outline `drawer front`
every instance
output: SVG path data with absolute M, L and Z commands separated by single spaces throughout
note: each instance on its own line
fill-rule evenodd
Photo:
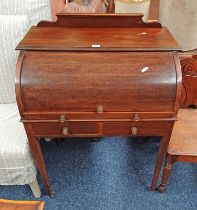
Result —
M 77 137 L 108 136 L 159 136 L 165 134 L 171 130 L 173 126 L 173 122 L 160 122 L 156 121 L 154 122 L 74 122 L 58 123 L 52 122 L 44 123 L 32 123 L 33 132 L 35 136 L 56 137 Z
M 99 130 L 99 125 L 98 123 L 90 122 L 77 122 L 67 123 L 69 122 L 62 123 L 58 123 L 51 122 L 47 123 L 32 123 L 32 127 L 33 129 L 34 135 L 39 136 L 54 136 L 59 137 L 76 136 L 93 136 L 98 134 Z
M 177 83 L 176 78 L 176 73 L 174 59 L 171 52 L 82 52 L 27 52 L 23 62 L 21 80 L 21 88 L 22 102 L 24 107 L 24 111 L 37 112 L 53 112 L 57 110 L 65 112 L 132 112 L 134 111 L 139 112 L 173 112 L 175 103 Z
M 103 131 L 104 135 L 109 136 L 115 135 L 120 136 L 118 135 L 131 136 L 157 136 L 165 134 L 171 130 L 172 128 L 174 123 L 172 122 L 158 122 L 154 121 L 156 122 L 115 122 L 109 122 L 103 123 Z
M 82 120 L 88 121 L 86 120 L 93 121 L 107 121 L 114 120 L 119 121 L 123 120 L 132 121 L 152 121 L 156 120 L 165 121 L 175 120 L 176 118 L 176 113 L 174 112 L 104 112 L 100 113 L 96 112 L 56 112 L 50 113 L 52 112 L 32 113 L 28 113 L 28 112 L 23 114 L 24 118 L 21 120 L 24 122 L 43 121 L 41 122 L 48 121 L 60 122 L 71 121 L 84 121 Z

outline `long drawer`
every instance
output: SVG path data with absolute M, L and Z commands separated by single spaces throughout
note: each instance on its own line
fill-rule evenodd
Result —
M 165 122 L 151 121 L 153 122 L 65 122 L 61 123 L 57 122 L 46 122 L 32 123 L 33 132 L 35 136 L 42 137 L 42 136 L 49 137 L 76 137 L 111 136 L 148 136 L 155 136 L 165 134 L 168 130 L 172 128 L 173 124 L 173 121 Z

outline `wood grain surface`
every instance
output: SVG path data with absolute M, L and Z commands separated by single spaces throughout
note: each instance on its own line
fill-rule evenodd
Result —
M 66 13 L 62 12 L 58 14 L 57 15 L 58 18 L 56 22 L 43 21 L 39 22 L 37 26 L 40 27 L 55 27 L 76 28 L 160 28 L 162 27 L 160 23 L 156 20 L 147 22 L 143 22 L 142 18 L 143 14 L 136 13 L 130 14 L 122 14 L 124 13 L 118 14 L 99 14 L 91 13 L 87 14 L 81 13 L 82 14 L 76 13 Z M 151 10 L 151 16 L 153 15 Z M 154 4 L 153 7 L 155 7 Z
M 70 15 L 60 14 L 57 23 L 42 22 L 36 27 L 32 27 L 16 49 L 21 50 L 17 65 L 16 84 L 17 101 L 27 134 L 32 152 L 48 194 L 52 196 L 52 192 L 41 148 L 39 142 L 41 137 L 95 137 L 120 135 L 125 136 L 161 136 L 161 141 L 157 155 L 151 190 L 155 190 L 162 165 L 165 157 L 173 126 L 180 104 L 182 81 L 180 63 L 176 51 L 180 49 L 168 30 L 157 23 L 143 23 L 141 15 Z
M 21 50 L 34 50 L 67 51 L 165 51 L 180 50 L 180 49 L 176 42 L 170 34 L 166 28 L 133 28 L 115 28 L 111 29 L 107 28 L 96 28 L 93 30 L 86 28 L 70 28 L 36 27 L 32 27 L 23 40 L 19 44 L 16 49 Z M 99 45 L 101 47 L 92 47 L 95 45 Z
M 78 52 L 32 52 L 27 53 L 23 61 L 23 66 L 21 78 L 21 92 L 23 99 L 23 103 L 25 111 L 38 112 L 56 111 L 69 112 L 96 112 L 99 105 L 103 106 L 105 112 L 169 112 L 174 110 L 174 103 L 176 96 L 176 74 L 173 57 L 171 52 L 160 53 L 152 52 L 126 52 L 122 53 L 102 52 L 86 52 L 82 53 Z
M 0 199 L 0 210 L 44 210 L 44 203 L 46 202 L 42 201 L 22 201 L 8 200 Z

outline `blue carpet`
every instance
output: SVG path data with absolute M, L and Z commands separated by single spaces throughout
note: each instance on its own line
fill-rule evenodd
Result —
M 55 193 L 54 199 L 46 196 L 42 182 L 39 180 L 40 185 L 43 195 L 41 199 L 46 201 L 46 210 L 136 210 L 151 209 L 155 210 L 159 209 L 172 210 L 197 209 L 197 164 L 185 163 L 176 163 L 173 168 L 166 192 L 163 195 L 158 192 L 150 192 L 149 189 L 151 183 L 156 155 L 158 148 L 158 143 L 157 139 L 153 139 L 148 143 L 141 145 L 134 144 L 137 139 L 122 138 L 118 136 L 113 138 L 105 138 L 100 142 L 92 142 L 86 139 L 71 139 L 61 142 L 59 147 L 53 142 L 48 143 L 44 142 L 42 144 L 52 188 Z M 0 186 L 0 198 L 11 199 L 35 200 L 28 186 Z

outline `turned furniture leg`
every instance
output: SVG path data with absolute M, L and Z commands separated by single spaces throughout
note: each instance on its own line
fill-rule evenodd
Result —
M 42 152 L 40 145 L 40 143 L 38 139 L 34 137 L 33 132 L 31 126 L 31 125 L 26 123 L 25 126 L 27 132 L 29 143 L 31 150 L 33 156 L 39 171 L 42 179 L 44 183 L 45 187 L 46 190 L 48 194 L 52 197 L 53 195 L 50 184 L 47 171 L 46 168 L 45 163 Z
M 157 183 L 160 173 L 164 159 L 166 155 L 167 150 L 169 143 L 170 137 L 168 134 L 167 136 L 163 136 L 160 141 L 159 151 L 158 151 L 156 163 L 155 167 L 154 172 L 153 178 L 151 186 L 151 191 L 155 191 Z
M 41 194 L 40 188 L 38 184 L 37 179 L 36 179 L 31 183 L 29 185 L 35 197 L 38 198 L 42 195 Z
M 165 192 L 167 184 L 168 179 L 171 172 L 172 166 L 173 163 L 175 162 L 174 157 L 173 155 L 167 154 L 167 158 L 163 173 L 161 184 L 159 187 L 159 192 L 161 193 Z

